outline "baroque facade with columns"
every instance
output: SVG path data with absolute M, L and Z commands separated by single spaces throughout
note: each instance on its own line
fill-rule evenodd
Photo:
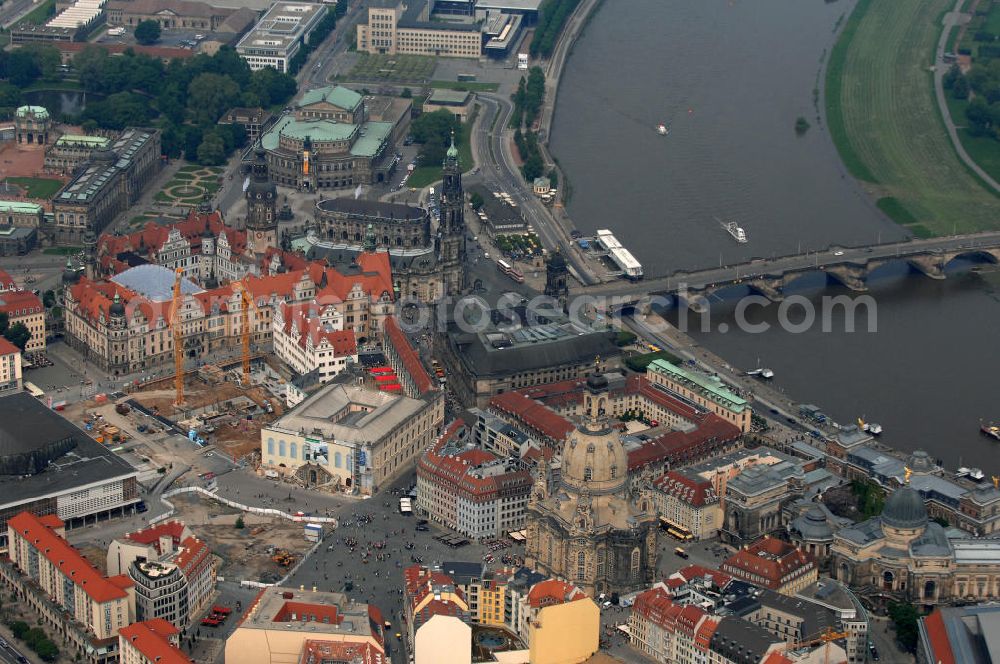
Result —
M 608 380 L 595 371 L 587 380 L 582 421 L 563 443 L 561 475 L 558 484 L 550 487 L 544 462 L 539 465 L 539 472 L 526 512 L 527 535 L 526 565 L 548 575 L 562 578 L 577 585 L 592 597 L 605 593 L 625 593 L 647 587 L 653 580 L 656 572 L 658 531 L 655 510 L 648 498 L 632 496 L 628 482 L 628 458 L 619 433 L 609 422 L 607 414 Z

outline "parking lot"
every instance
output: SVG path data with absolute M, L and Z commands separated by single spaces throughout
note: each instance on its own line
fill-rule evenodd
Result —
M 162 31 L 159 40 L 152 46 L 171 48 L 193 48 L 201 41 L 212 35 L 206 31 L 200 32 L 193 30 L 181 30 L 171 29 Z M 133 45 L 137 43 L 134 36 L 134 29 L 126 26 L 123 34 L 117 35 L 108 33 L 115 28 L 110 28 L 103 32 L 95 41 L 96 43 L 111 44 Z

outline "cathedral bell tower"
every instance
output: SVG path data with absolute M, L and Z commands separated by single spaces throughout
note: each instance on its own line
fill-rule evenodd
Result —
M 251 169 L 250 180 L 245 193 L 247 204 L 246 228 L 247 232 L 247 254 L 252 255 L 263 255 L 267 250 L 278 246 L 276 205 L 277 199 L 276 187 L 270 179 L 266 157 L 264 150 L 259 145 L 255 151 L 255 156 Z
M 566 310 L 568 295 L 568 282 L 569 270 L 565 259 L 560 251 L 556 250 L 546 264 L 546 281 L 544 291 L 544 295 L 554 298 L 559 302 L 562 309 Z
M 446 153 L 442 173 L 443 179 L 440 200 L 440 220 L 439 224 L 440 246 L 440 257 L 445 294 L 450 295 L 461 294 L 465 288 L 466 230 L 464 219 L 464 199 L 458 151 L 454 143 L 454 134 L 452 134 L 451 144 Z

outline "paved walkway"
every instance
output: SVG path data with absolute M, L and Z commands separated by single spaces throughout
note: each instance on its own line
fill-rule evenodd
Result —
M 968 21 L 968 15 L 960 12 L 963 0 L 956 0 L 954 10 L 945 15 L 942 22 L 943 25 L 935 56 L 934 77 L 935 94 L 938 106 L 953 146 L 962 162 L 973 171 L 985 184 L 996 192 L 1000 194 L 1000 184 L 975 162 L 966 151 L 957 134 L 957 129 L 948 107 L 943 86 L 943 77 L 948 68 L 943 57 L 950 32 L 953 27 Z

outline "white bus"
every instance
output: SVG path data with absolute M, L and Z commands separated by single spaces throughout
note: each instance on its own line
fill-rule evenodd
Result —
M 28 392 L 33 396 L 39 399 L 43 399 L 45 396 L 45 392 L 32 383 L 25 380 L 24 385 L 24 390 Z
M 411 498 L 405 497 L 399 499 L 399 510 L 401 515 L 408 516 L 412 514 L 412 502 Z

